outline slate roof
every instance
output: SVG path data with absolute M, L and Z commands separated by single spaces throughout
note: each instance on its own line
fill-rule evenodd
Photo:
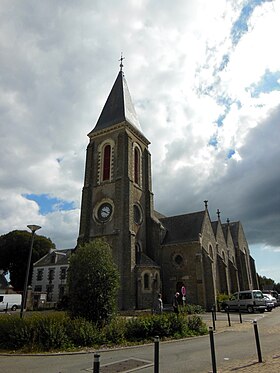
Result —
M 202 231 L 202 227 L 205 215 L 205 210 L 198 212 L 159 219 L 162 224 L 167 231 L 164 239 L 162 244 L 164 245 L 176 243 L 190 242 L 194 241 L 198 241 L 199 235 Z
M 224 223 L 223 225 L 222 223 L 222 228 L 226 243 L 228 242 L 228 223 Z
M 240 222 L 239 221 L 237 222 L 230 222 L 229 227 L 230 225 L 230 230 L 233 241 L 235 246 L 237 246 L 239 244 L 238 239 L 238 235 Z
M 134 107 L 131 98 L 123 71 L 120 71 L 117 77 L 109 95 L 98 120 L 96 125 L 92 131 L 87 135 L 89 136 L 95 132 L 106 129 L 116 124 L 126 121 L 139 131 L 143 137 L 142 130 Z
M 212 223 L 211 221 L 212 228 L 215 236 L 216 238 L 218 223 L 218 221 L 214 221 Z
M 72 253 L 75 249 L 67 249 L 63 250 L 54 250 L 50 252 L 36 262 L 33 266 L 36 267 L 47 266 L 51 266 L 60 265 L 58 266 L 64 265 L 68 265 L 69 263 L 69 258 Z M 55 254 L 56 258 L 56 262 L 52 262 L 52 258 Z
M 158 267 L 160 266 L 144 253 L 141 253 L 140 262 L 138 265 L 138 266 L 149 267 Z

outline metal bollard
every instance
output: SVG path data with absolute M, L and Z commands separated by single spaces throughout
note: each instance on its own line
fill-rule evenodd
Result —
M 228 308 L 227 310 L 228 324 L 230 328 L 231 325 L 230 316 Z
M 214 304 L 213 307 L 214 307 L 214 311 L 215 321 L 217 320 L 217 311 L 216 304 Z
M 214 339 L 213 328 L 211 327 L 209 327 L 210 344 L 211 352 L 212 368 L 213 373 L 217 373 L 216 361 L 215 352 Z
M 238 311 L 239 309 L 239 315 L 240 323 L 242 323 L 242 317 L 240 307 L 239 307 Z
M 159 338 L 157 335 L 154 339 L 154 373 L 159 373 Z
M 212 312 L 212 316 L 213 330 L 216 330 L 215 325 L 215 317 L 213 307 L 211 311 Z
M 93 373 L 99 373 L 100 371 L 100 355 L 98 354 L 94 354 L 94 360 L 93 369 Z
M 258 356 L 258 362 L 261 363 L 262 361 L 262 357 L 260 343 L 258 331 L 257 321 L 255 319 L 253 323 L 254 327 L 254 330 L 255 334 L 256 344 Z

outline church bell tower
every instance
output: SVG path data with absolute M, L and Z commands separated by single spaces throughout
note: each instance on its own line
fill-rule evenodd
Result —
M 119 296 L 119 309 L 125 309 L 137 308 L 138 281 L 135 268 L 139 262 L 142 253 L 147 253 L 149 238 L 149 225 L 153 211 L 153 197 L 151 187 L 151 163 L 148 148 L 149 142 L 142 132 L 131 98 L 122 68 L 122 64 L 119 72 L 99 118 L 93 130 L 88 134 L 89 142 L 87 149 L 84 184 L 82 195 L 80 226 L 78 244 L 89 241 L 95 238 L 104 238 L 111 246 L 114 259 L 120 273 L 121 285 Z

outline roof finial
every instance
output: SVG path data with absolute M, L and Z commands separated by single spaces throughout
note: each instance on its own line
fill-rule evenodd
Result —
M 218 208 L 217 211 L 218 218 L 220 218 L 220 210 Z
M 123 63 L 122 63 L 125 58 L 124 56 L 123 58 L 123 55 L 121 51 L 121 58 L 118 60 L 121 62 L 120 65 L 120 71 L 122 71 L 123 65 Z
M 208 206 L 208 200 L 204 200 L 205 208 L 206 210 Z
M 227 223 L 229 226 L 230 221 L 229 217 L 228 219 L 227 217 Z

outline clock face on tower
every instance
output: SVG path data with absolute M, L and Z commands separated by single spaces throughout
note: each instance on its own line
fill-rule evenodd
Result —
M 97 214 L 98 219 L 102 222 L 105 222 L 109 220 L 112 214 L 113 209 L 111 204 L 107 202 L 105 202 L 101 204 L 98 209 Z

